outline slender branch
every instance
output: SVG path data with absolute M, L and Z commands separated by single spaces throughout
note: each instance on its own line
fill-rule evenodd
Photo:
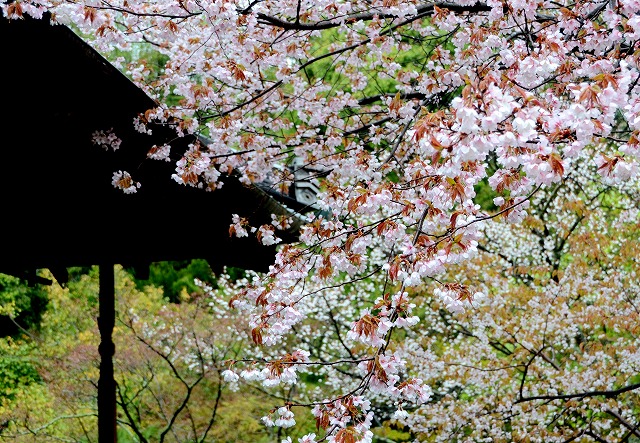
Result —
M 317 366 L 330 366 L 342 364 L 357 364 L 362 362 L 367 361 L 373 360 L 373 357 L 355 358 L 353 359 L 347 359 L 328 361 L 311 361 L 307 362 L 297 361 L 285 361 L 275 360 L 279 363 L 285 365 L 294 365 Z M 238 359 L 233 362 L 251 363 L 255 363 L 257 361 L 261 361 L 267 364 L 271 362 L 266 360 L 244 359 Z
M 59 416 L 44 424 L 36 428 L 30 428 L 26 426 L 25 427 L 29 432 L 18 433 L 10 435 L 7 435 L 7 437 L 25 435 L 33 434 L 34 435 L 39 432 L 51 426 L 61 420 L 76 419 L 87 417 L 97 417 L 97 413 L 84 413 L 86 414 L 63 415 Z
M 126 402 L 121 389 L 120 390 L 119 385 L 117 385 L 117 392 L 120 398 L 120 405 L 126 416 L 129 421 L 127 424 L 131 428 L 138 438 L 142 443 L 148 443 L 148 441 L 144 435 L 135 423 L 135 421 L 129 410 L 128 406 L 128 402 Z
M 10 315 L 8 316 L 10 320 L 20 331 L 26 335 L 35 342 L 40 342 L 37 337 L 34 336 L 28 331 L 24 328 L 15 320 L 13 316 Z
M 491 368 L 483 368 L 467 364 L 458 363 L 454 363 L 444 362 L 444 365 L 447 366 L 462 367 L 478 371 L 485 372 L 494 372 L 507 370 L 512 369 L 519 369 L 523 364 L 515 365 L 510 365 L 501 367 Z
M 200 443 L 204 443 L 209 432 L 214 424 L 222 394 L 222 381 L 220 378 L 220 371 L 218 371 L 218 384 L 215 401 L 211 416 L 208 423 L 207 427 L 204 432 L 201 439 L 200 438 Z
M 589 431 L 585 431 L 585 433 L 584 434 L 589 436 L 593 438 L 595 440 L 601 443 L 609 443 L 601 437 L 592 431 L 590 429 Z
M 182 402 L 174 412 L 169 422 L 161 433 L 159 441 L 163 442 L 167 434 L 172 428 L 179 415 L 189 402 L 193 390 L 198 383 L 203 380 L 204 376 L 205 375 L 201 375 L 192 385 L 188 385 L 180 376 L 179 380 L 186 386 L 187 392 Z
M 378 168 L 378 170 L 381 170 L 383 166 L 390 162 L 391 160 L 395 158 L 396 153 L 404 138 L 407 132 L 415 119 L 421 111 L 422 107 L 426 101 L 425 98 L 420 104 L 415 111 L 413 115 L 405 124 L 401 132 L 398 136 L 390 152 L 387 157 Z
M 515 401 L 515 404 L 529 401 L 540 400 L 558 400 L 578 398 L 584 398 L 600 396 L 609 397 L 607 398 L 614 397 L 620 394 L 640 388 L 640 383 L 636 383 L 619 389 L 611 390 L 598 390 L 571 394 L 549 395 L 544 395 L 527 397 L 523 397 Z
M 639 428 L 640 424 L 633 426 L 622 417 L 621 415 L 614 411 L 609 409 L 605 409 L 604 412 L 608 413 L 614 417 L 635 436 L 640 437 L 640 433 L 638 430 L 638 426 Z
M 342 337 L 337 320 L 336 320 L 332 310 L 326 298 L 324 299 L 327 304 L 329 317 L 336 333 L 336 335 L 343 348 L 344 348 L 352 359 L 356 359 L 351 349 L 347 346 Z
M 192 17 L 197 16 L 202 14 L 202 12 L 188 12 L 188 14 L 180 15 L 163 13 L 153 12 L 139 12 L 126 8 L 119 7 L 110 5 L 109 3 L 104 3 L 108 6 L 90 6 L 90 8 L 98 10 L 109 10 L 122 13 L 123 14 L 136 16 L 143 17 L 158 17 L 172 19 L 183 19 Z

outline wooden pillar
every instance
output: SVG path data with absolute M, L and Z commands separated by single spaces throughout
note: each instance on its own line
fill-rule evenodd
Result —
M 98 324 L 101 340 L 99 347 L 100 360 L 100 374 L 98 384 L 98 419 L 99 443 L 113 443 L 117 442 L 116 429 L 116 386 L 114 376 L 113 358 L 115 351 L 115 347 L 112 336 L 115 323 L 115 287 L 114 264 L 101 264 L 99 270 L 99 311 Z

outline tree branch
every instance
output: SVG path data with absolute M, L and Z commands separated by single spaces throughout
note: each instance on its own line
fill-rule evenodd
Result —
M 633 426 L 628 422 L 619 414 L 614 411 L 609 409 L 606 409 L 603 411 L 614 417 L 625 427 L 630 431 L 630 433 L 638 437 L 640 437 L 640 433 L 638 430 L 638 428 L 640 424 Z
M 632 391 L 636 389 L 640 388 L 640 383 L 636 383 L 619 389 L 611 390 L 599 390 L 580 393 L 553 395 L 545 395 L 526 397 L 522 397 L 514 402 L 515 404 L 529 401 L 540 400 L 556 400 L 591 397 L 602 396 L 610 398 L 626 392 Z
M 375 18 L 381 19 L 394 18 L 398 18 L 397 14 L 374 11 L 344 16 L 338 19 L 334 19 L 312 23 L 302 23 L 298 20 L 291 22 L 261 13 L 257 13 L 258 23 L 275 26 L 287 30 L 322 30 L 329 29 L 341 26 L 346 23 L 350 23 L 362 21 L 369 21 Z M 447 2 L 436 2 L 422 5 L 418 7 L 415 15 L 408 19 L 412 21 L 434 12 L 435 8 L 446 9 L 457 13 L 468 12 L 487 12 L 492 9 L 485 4 L 478 2 L 473 5 L 463 5 Z

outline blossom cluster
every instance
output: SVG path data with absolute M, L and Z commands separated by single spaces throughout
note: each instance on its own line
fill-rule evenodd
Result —
M 119 150 L 122 140 L 113 132 L 113 128 L 106 131 L 102 130 L 95 131 L 92 135 L 92 143 L 107 150 L 110 148 L 114 151 Z

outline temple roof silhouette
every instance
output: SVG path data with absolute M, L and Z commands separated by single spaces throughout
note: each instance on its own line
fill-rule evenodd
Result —
M 142 134 L 134 128 L 133 119 L 157 103 L 66 26 L 50 24 L 48 19 L 7 20 L 0 17 L 0 41 L 2 45 L 0 125 L 2 136 L 0 152 L 0 201 L 2 205 L 0 272 L 15 274 L 39 268 L 59 269 L 110 262 L 131 266 L 143 266 L 156 261 L 205 258 L 215 270 L 225 265 L 265 271 L 274 258 L 275 248 L 262 246 L 253 238 L 230 238 L 229 231 L 232 213 L 248 218 L 254 226 L 271 222 L 270 213 L 286 213 L 286 209 L 267 193 L 255 186 L 245 186 L 233 177 L 226 178 L 222 189 L 210 192 L 182 185 L 171 179 L 176 163 L 147 159 L 147 153 L 153 145 L 171 144 L 173 154 L 181 156 L 195 136 L 177 137 L 174 129 L 166 126 L 155 126 L 151 135 Z M 112 174 L 120 170 L 127 171 L 142 185 L 135 194 L 125 194 L 111 185 Z M 111 130 L 123 141 L 116 152 L 92 144 L 92 133 Z

